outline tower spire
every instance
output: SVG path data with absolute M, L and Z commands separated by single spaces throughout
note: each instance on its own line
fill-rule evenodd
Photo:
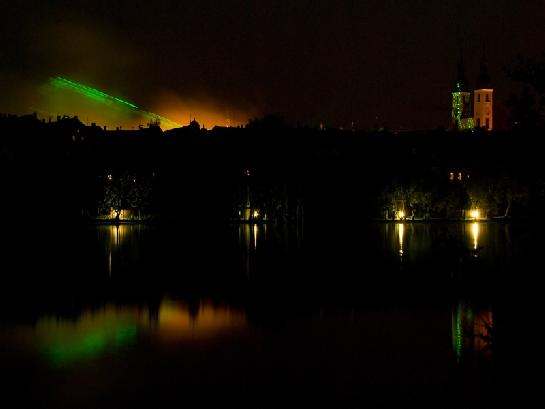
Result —
M 483 47 L 483 54 L 481 58 L 479 75 L 476 82 L 476 88 L 474 92 L 474 123 L 477 128 L 484 129 L 489 131 L 493 129 L 493 90 L 490 77 L 488 73 L 488 67 L 484 44 Z
M 484 44 L 483 46 L 483 54 L 481 58 L 479 75 L 477 79 L 476 85 L 477 85 L 476 89 L 481 89 L 490 88 L 490 84 L 491 80 L 488 71 L 488 64 L 485 51 Z
M 468 89 L 468 85 L 467 80 L 465 74 L 465 66 L 463 58 L 461 57 L 458 64 L 457 78 L 455 84 L 455 91 L 461 92 L 462 91 L 467 91 Z
M 471 111 L 471 93 L 468 88 L 468 85 L 465 74 L 465 70 L 463 58 L 460 58 L 458 65 L 458 70 L 457 77 L 452 94 L 452 128 L 456 130 L 464 130 L 473 128 L 473 121 Z

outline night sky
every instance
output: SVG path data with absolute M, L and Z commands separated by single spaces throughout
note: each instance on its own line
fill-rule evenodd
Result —
M 78 113 L 85 121 L 128 126 L 135 124 L 135 119 L 109 113 L 108 109 L 47 87 L 48 78 L 58 75 L 86 83 L 181 123 L 188 123 L 190 115 L 206 126 L 243 123 L 252 117 L 272 113 L 280 114 L 293 124 L 349 126 L 353 120 L 359 129 L 369 129 L 377 125 L 391 128 L 428 129 L 449 125 L 450 91 L 455 79 L 457 62 L 463 52 L 468 77 L 473 84 L 478 72 L 479 60 L 485 47 L 495 88 L 496 124 L 500 126 L 505 113 L 501 106 L 513 88 L 502 69 L 517 55 L 534 56 L 545 49 L 545 2 L 536 0 L 380 0 L 303 0 L 279 1 L 236 0 L 170 1 L 109 0 L 57 1 L 29 0 L 22 2 L 0 0 L 0 12 L 3 20 L 0 25 L 0 112 L 24 114 L 36 111 L 41 116 Z

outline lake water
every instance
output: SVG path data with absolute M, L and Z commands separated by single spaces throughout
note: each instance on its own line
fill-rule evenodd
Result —
M 39 226 L 9 231 L 2 253 L 3 282 L 0 321 L 0 360 L 3 374 L 2 397 L 13 401 L 10 407 L 206 407 L 216 402 L 230 406 L 269 407 L 324 404 L 334 407 L 492 407 L 507 398 L 505 387 L 512 375 L 505 369 L 512 352 L 510 337 L 517 332 L 510 303 L 515 291 L 532 279 L 532 266 L 544 246 L 539 227 L 516 223 L 389 224 L 348 223 L 343 226 L 322 226 L 290 229 L 263 225 L 219 226 L 195 225 L 157 226 L 134 225 L 77 227 Z

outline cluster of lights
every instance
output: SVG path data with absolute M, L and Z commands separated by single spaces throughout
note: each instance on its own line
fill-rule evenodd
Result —
M 465 97 L 468 93 L 461 91 L 461 84 L 457 81 L 456 87 L 457 91 L 452 93 L 453 100 L 452 105 L 452 117 L 454 121 L 458 126 L 459 130 L 464 130 L 473 129 L 474 125 L 473 118 L 461 118 L 464 111 Z
M 462 93 L 460 92 L 454 92 L 452 93 L 453 99 L 453 106 L 452 115 L 453 119 L 456 123 L 460 124 L 463 107 L 463 100 Z

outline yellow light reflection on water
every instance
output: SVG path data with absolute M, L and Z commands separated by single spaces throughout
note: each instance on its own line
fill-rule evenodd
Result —
M 119 246 L 124 240 L 128 232 L 128 226 L 124 225 L 110 225 L 109 228 L 110 240 L 111 244 L 115 247 Z
M 257 247 L 258 228 L 258 227 L 257 223 L 256 225 L 255 223 L 253 226 L 253 246 L 255 250 Z
M 471 229 L 473 242 L 473 249 L 476 250 L 478 246 L 479 235 L 480 229 L 479 224 L 480 223 L 474 222 Z
M 112 274 L 112 266 L 113 254 L 121 245 L 125 240 L 126 237 L 129 233 L 129 227 L 126 225 L 112 225 L 108 227 L 109 241 L 107 250 L 108 254 L 108 272 L 111 277 Z
M 398 231 L 399 249 L 399 255 L 402 256 L 403 256 L 403 244 L 405 231 L 404 233 L 404 224 L 402 223 L 398 223 L 400 224 L 397 224 Z

